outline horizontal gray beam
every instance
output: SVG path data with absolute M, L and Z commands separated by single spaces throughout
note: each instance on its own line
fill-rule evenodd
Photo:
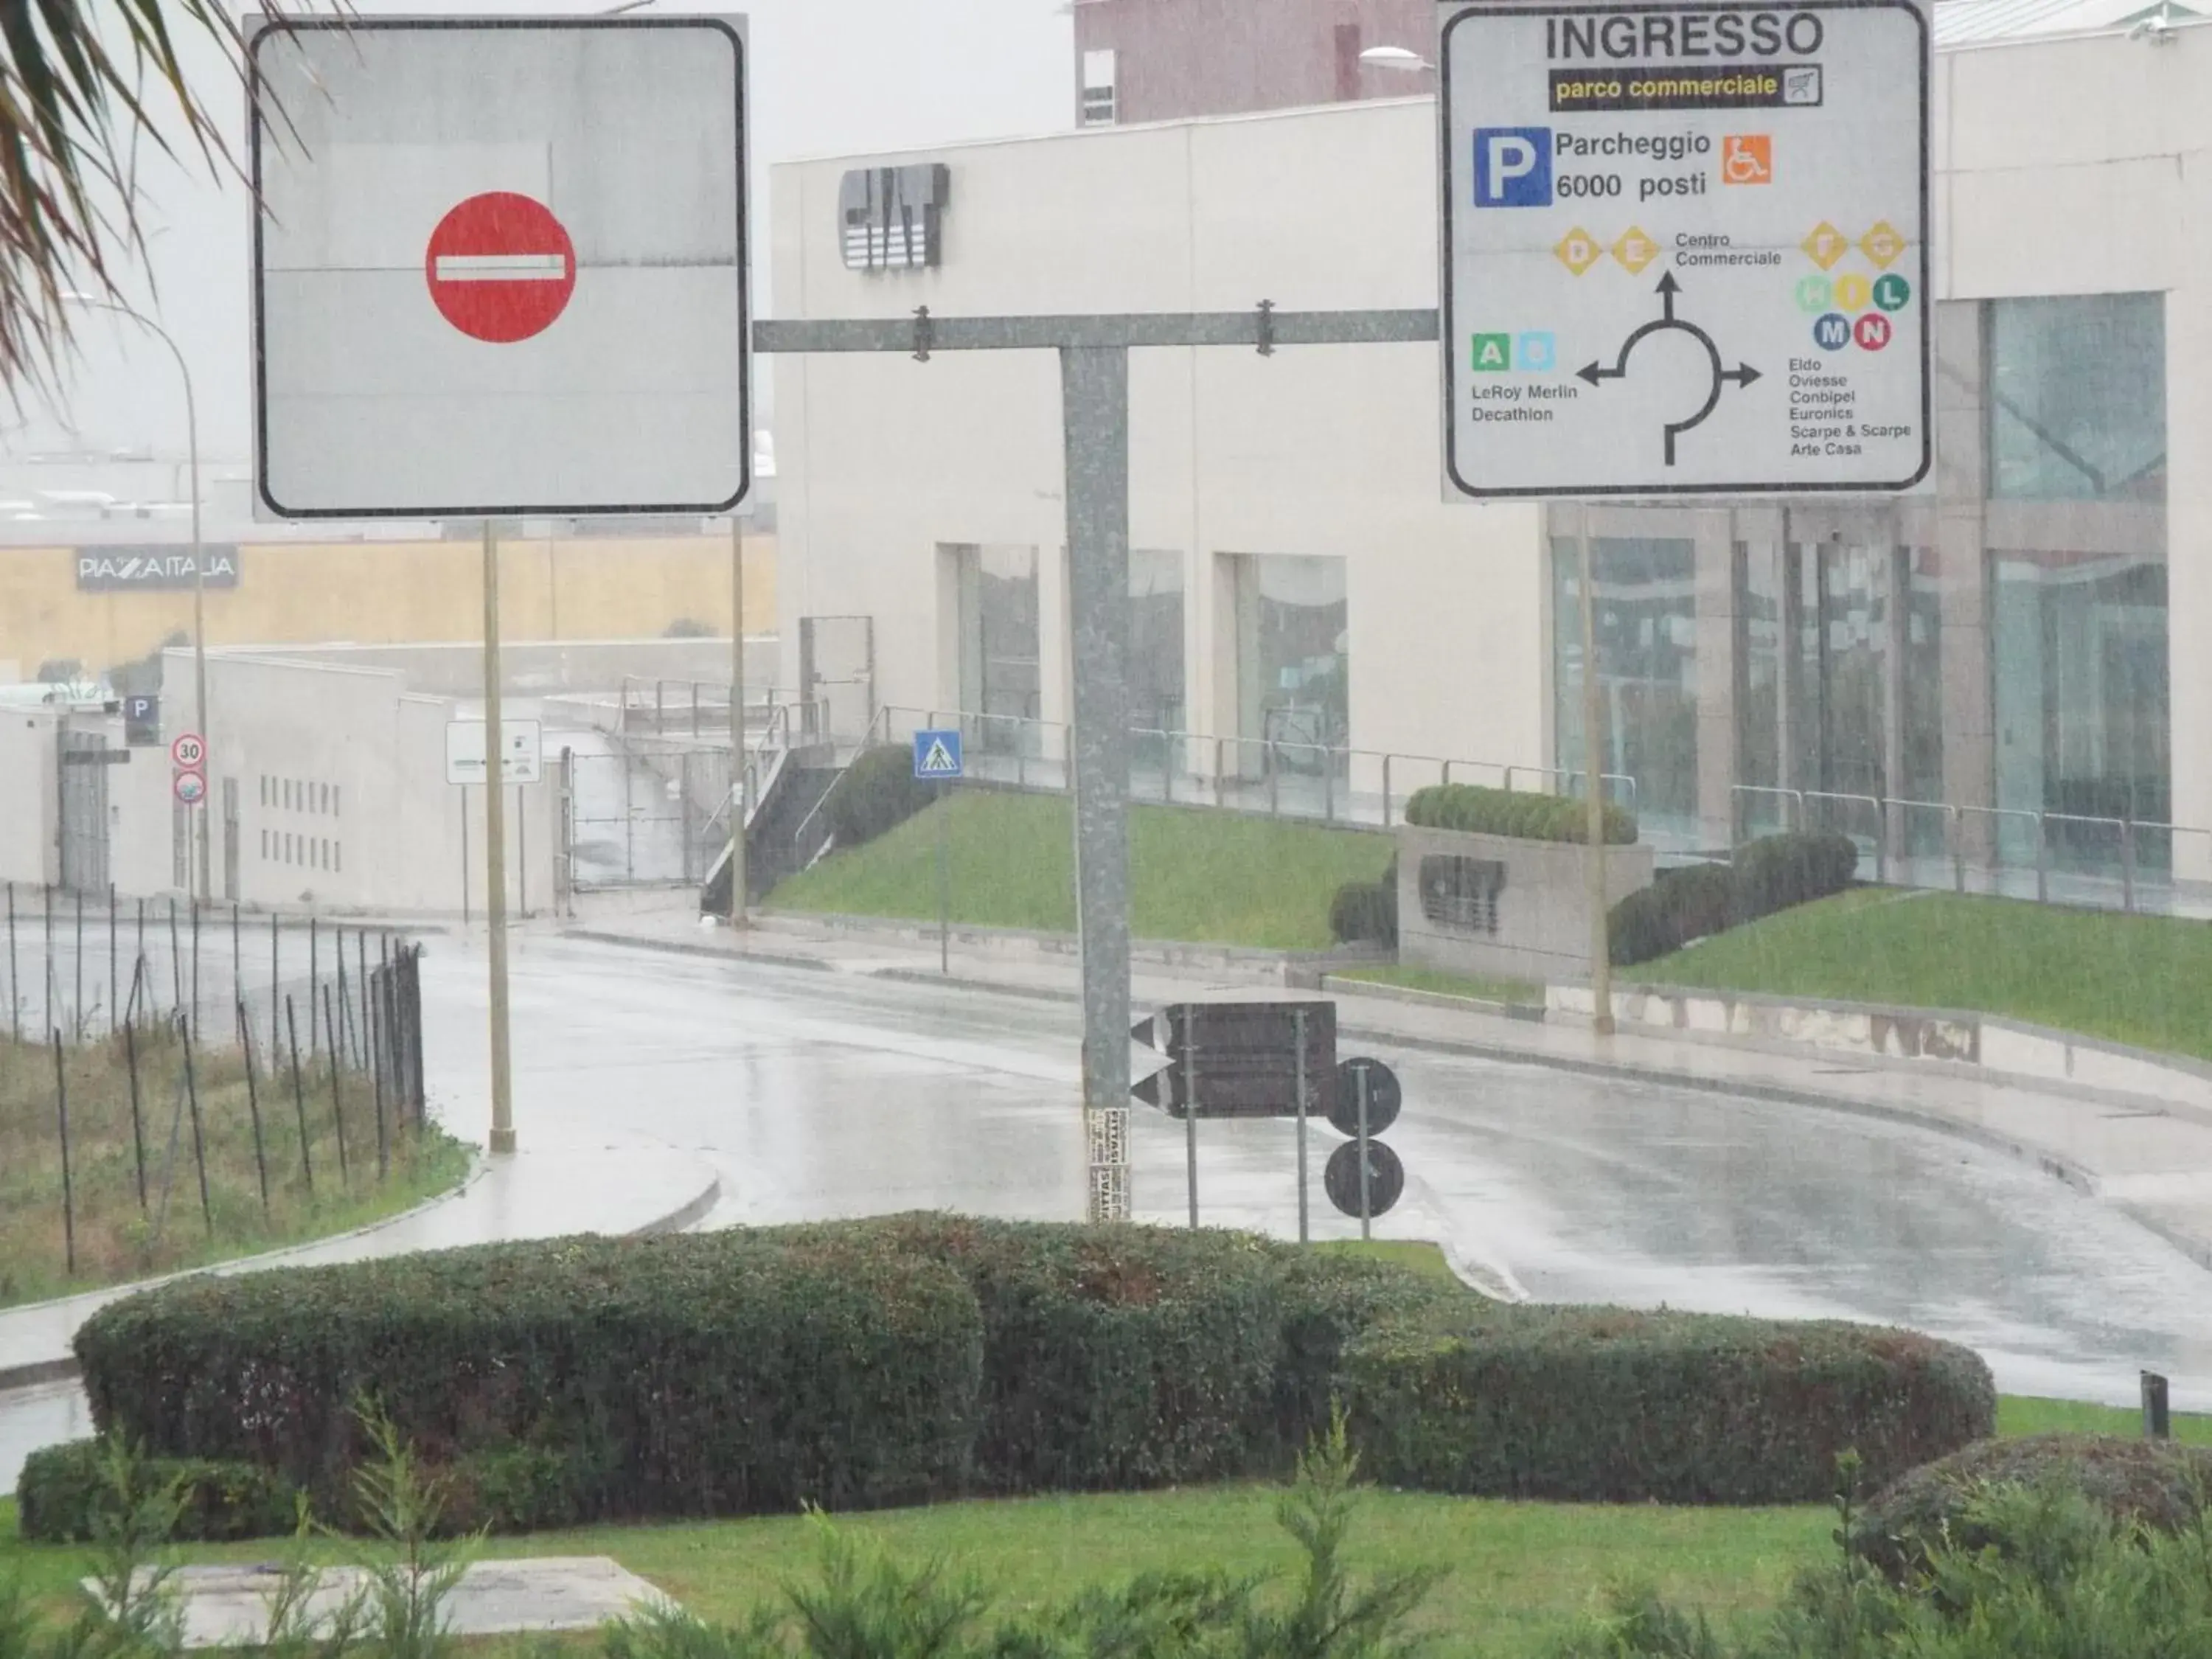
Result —
M 993 317 L 936 317 L 830 319 L 763 319 L 754 324 L 754 350 L 762 354 L 949 351 L 1104 347 L 1238 346 L 1434 343 L 1438 337 L 1438 313 L 1431 309 L 1262 313 L 1261 312 Z

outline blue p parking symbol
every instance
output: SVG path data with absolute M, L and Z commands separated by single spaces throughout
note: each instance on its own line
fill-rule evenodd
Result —
M 1476 207 L 1535 207 L 1550 205 L 1552 199 L 1552 134 L 1547 128 L 1476 129 L 1474 135 Z

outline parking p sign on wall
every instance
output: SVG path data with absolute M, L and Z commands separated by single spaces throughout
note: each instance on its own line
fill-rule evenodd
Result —
M 272 518 L 468 518 L 731 511 L 748 494 L 750 451 L 746 264 L 746 35 L 742 18 L 647 15 L 246 20 L 247 50 L 269 94 L 251 128 L 250 165 L 261 202 L 253 234 L 257 512 Z
M 1903 490 L 1924 477 L 1932 460 L 1928 181 L 1929 26 L 1917 0 L 1648 0 L 1535 8 L 1446 0 L 1438 7 L 1446 491 L 1480 497 L 1770 494 Z

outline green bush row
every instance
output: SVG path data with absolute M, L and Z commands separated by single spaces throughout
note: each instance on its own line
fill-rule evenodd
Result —
M 1583 801 L 1572 796 L 1511 791 L 1456 784 L 1428 787 L 1416 792 L 1407 803 L 1404 819 L 1411 825 L 1509 837 L 1575 843 L 1587 843 L 1587 807 Z M 1607 844 L 1633 844 L 1638 833 L 1636 817 L 1625 808 L 1607 802 L 1602 811 L 1603 836 Z
M 1430 1315 L 1375 1328 L 1349 1344 L 1344 1358 L 1345 1401 L 1370 1472 L 1383 1482 L 1426 1490 L 1527 1498 L 1745 1504 L 1814 1502 L 1832 1491 L 1836 1455 L 1856 1449 L 1870 1482 L 1885 1482 L 1994 1430 L 1996 1393 L 1987 1366 L 1969 1350 L 1916 1334 L 1835 1322 L 1780 1322 L 1681 1313 L 1523 1306 L 1497 1309 L 1477 1319 Z
M 154 1457 L 137 1463 L 134 1474 L 143 1484 L 138 1498 L 174 1485 L 181 1502 L 173 1536 L 185 1541 L 227 1541 L 285 1534 L 295 1527 L 296 1487 L 277 1473 L 247 1461 Z M 58 1542 L 85 1542 L 95 1538 L 94 1517 L 115 1501 L 107 1459 L 99 1441 L 85 1439 L 41 1448 L 26 1456 L 16 1487 L 19 1530 L 25 1538 Z
M 1329 920 L 1332 937 L 1339 942 L 1371 942 L 1395 949 L 1398 942 L 1398 860 L 1395 853 L 1381 877 L 1374 882 L 1354 881 L 1343 884 L 1333 896 Z
M 846 851 L 875 839 L 921 811 L 935 798 L 938 787 L 914 778 L 911 748 L 896 745 L 878 745 L 864 750 L 849 764 L 824 799 L 824 818 L 838 848 Z
M 97 1423 L 163 1457 L 248 1465 L 335 1514 L 364 1447 L 355 1407 L 366 1397 L 449 1483 L 455 1523 L 509 1529 L 649 1515 L 786 1511 L 804 1501 L 850 1508 L 956 1494 L 1133 1488 L 1283 1472 L 1341 1400 L 1375 1474 L 1411 1487 L 1603 1498 L 1778 1503 L 1817 1492 L 1832 1452 L 1856 1443 L 1874 1469 L 1893 1474 L 1989 1431 L 1994 1401 L 1986 1369 L 1970 1352 L 1899 1331 L 1498 1306 L 1401 1267 L 1226 1232 L 990 1222 L 931 1213 L 747 1232 L 495 1246 L 360 1264 L 178 1282 L 110 1305 L 82 1327 L 76 1344 Z M 25 1528 L 66 1527 L 60 1496 L 25 1505 Z
M 1609 953 L 1614 965 L 1633 965 L 1668 954 L 1691 942 L 1778 911 L 1844 890 L 1854 879 L 1858 854 L 1856 845 L 1847 836 L 1790 833 L 1760 838 L 1737 849 L 1730 864 L 1698 864 L 1662 872 L 1652 885 L 1621 901 L 1608 915 Z

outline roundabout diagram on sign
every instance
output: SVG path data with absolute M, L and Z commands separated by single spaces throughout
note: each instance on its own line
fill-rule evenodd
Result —
M 1656 334 L 1675 330 L 1687 335 L 1703 348 L 1710 365 L 1711 377 L 1703 402 L 1686 418 L 1663 425 L 1664 465 L 1675 465 L 1677 437 L 1703 423 L 1720 403 L 1724 383 L 1732 382 L 1741 390 L 1761 378 L 1759 371 L 1745 362 L 1732 369 L 1725 368 L 1720 348 L 1702 326 L 1675 316 L 1675 298 L 1680 289 L 1671 272 L 1662 276 L 1656 289 L 1661 298 L 1662 315 L 1639 325 L 1624 340 L 1611 368 L 1595 360 L 1577 372 L 1578 377 L 1596 389 L 1607 380 L 1622 379 L 1629 374 L 1629 359 L 1638 343 Z

